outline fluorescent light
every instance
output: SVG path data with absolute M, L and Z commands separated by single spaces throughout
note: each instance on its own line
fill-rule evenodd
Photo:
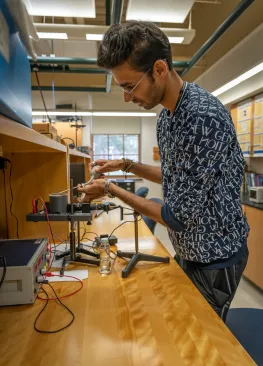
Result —
M 86 34 L 86 39 L 90 41 L 101 41 L 103 38 L 103 34 Z M 171 44 L 172 43 L 177 43 L 179 44 L 183 42 L 184 41 L 184 37 L 168 37 L 168 38 Z
M 86 38 L 87 40 L 96 41 L 101 41 L 103 37 L 103 34 L 86 34 Z
M 76 17 L 89 18 L 96 18 L 95 0 L 76 0 L 72 1 L 68 0 L 47 0 L 43 1 L 37 0 L 30 0 L 31 5 L 30 14 L 34 16 L 47 16 L 68 17 L 72 18 Z
M 48 114 L 50 116 L 91 116 L 92 114 L 92 112 L 61 112 L 48 111 Z M 44 111 L 32 111 L 32 116 L 40 116 L 47 115 L 47 113 Z
M 95 116 L 99 116 L 104 117 L 102 116 L 115 117 L 152 117 L 156 116 L 156 113 L 154 112 L 145 112 L 147 113 L 139 112 L 93 112 L 92 115 Z
M 234 79 L 213 92 L 211 93 L 215 96 L 218 96 L 241 83 L 242 82 L 252 77 L 262 71 L 263 71 L 263 62 L 258 65 L 241 75 L 235 79 Z
M 126 20 L 146 20 L 154 22 L 171 23 L 183 23 L 185 20 L 191 9 L 194 4 L 194 0 L 171 0 L 159 1 L 137 0 L 129 0 L 126 12 Z
M 178 44 L 183 42 L 184 41 L 184 37 L 168 37 L 170 43 L 178 43 Z
M 51 33 L 47 32 L 39 32 L 37 33 L 39 37 L 39 38 L 44 39 L 68 39 L 68 37 L 67 33 L 55 33 L 49 32 Z
M 109 111 L 97 112 L 90 111 L 86 112 L 85 111 L 79 112 L 61 112 L 63 111 L 56 112 L 52 111 L 48 111 L 48 116 L 90 116 L 111 117 L 154 117 L 157 115 L 156 112 L 113 112 Z M 40 116 L 47 115 L 46 111 L 32 111 L 32 116 Z

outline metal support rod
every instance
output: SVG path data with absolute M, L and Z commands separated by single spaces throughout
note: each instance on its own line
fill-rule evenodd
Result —
M 111 19 L 111 1 L 109 0 L 105 0 L 106 10 L 106 25 L 110 25 Z
M 79 58 L 55 57 L 39 57 L 37 61 L 33 61 L 31 57 L 28 57 L 29 62 L 30 61 L 31 65 L 36 65 L 34 64 L 41 65 L 47 64 L 52 65 L 67 65 L 71 64 L 76 65 L 97 65 L 97 59 Z M 172 62 L 174 67 L 182 68 L 187 66 L 188 65 L 188 61 L 174 61 Z M 98 69 L 94 68 L 95 69 L 82 69 L 84 74 L 85 70 L 90 70 L 86 73 L 101 73 L 98 71 L 94 71 L 97 70 L 102 70 L 104 74 L 108 72 L 102 69 Z M 71 68 L 68 70 L 73 70 L 77 72 L 77 70 L 82 70 L 80 69 L 75 69 Z M 65 67 L 65 72 L 67 72 Z M 38 70 L 41 71 L 43 70 Z
M 70 179 L 70 206 L 72 216 L 74 212 L 73 199 L 73 191 L 74 187 L 73 186 L 73 179 Z
M 61 65 L 68 64 L 73 64 L 77 65 L 78 64 L 82 65 L 86 64 L 91 65 L 97 65 L 97 59 L 93 58 L 80 58 L 60 57 L 38 57 L 37 61 L 35 61 L 30 57 L 28 57 L 28 61 L 29 59 L 30 63 L 37 64 L 63 64 Z
M 123 8 L 123 0 L 112 0 L 111 20 L 111 24 L 117 24 L 121 23 L 122 14 Z
M 109 1 L 106 0 L 106 24 L 108 25 L 107 21 L 108 23 L 110 20 L 110 24 L 117 24 L 121 23 L 123 8 L 123 0 L 112 0 L 112 3 L 111 14 L 109 18 L 109 13 L 110 1 L 108 0 Z M 109 93 L 110 93 L 111 90 L 112 76 L 111 74 L 108 74 L 106 78 L 106 92 Z
M 79 250 L 81 246 L 80 233 L 80 223 L 78 220 L 77 224 L 78 236 L 78 248 Z
M 55 86 L 54 89 L 56 91 L 60 91 L 79 92 L 106 92 L 106 88 L 104 87 L 77 87 L 59 86 Z M 44 91 L 52 91 L 52 87 L 50 86 L 41 86 L 41 90 Z M 31 87 L 32 91 L 38 90 L 38 88 L 37 86 L 33 86 Z
M 71 259 L 75 260 L 76 258 L 76 249 L 75 244 L 76 246 L 75 230 L 75 226 L 73 218 L 71 218 L 70 223 L 70 251 Z M 73 200 L 73 179 L 70 179 L 70 201 L 71 213 L 73 216 L 74 211 Z
M 134 211 L 133 216 L 134 214 L 134 221 L 135 237 L 135 251 L 137 254 L 139 250 L 138 235 L 138 212 Z
M 61 73 L 80 74 L 108 74 L 108 71 L 104 69 L 98 68 L 71 68 L 67 65 L 61 65 L 53 66 L 45 65 L 47 66 L 41 65 L 43 66 L 38 66 L 38 72 L 41 73 Z M 31 72 L 34 72 L 33 67 L 33 63 L 32 66 Z
M 107 74 L 106 81 L 106 91 L 108 94 L 111 90 L 112 75 L 111 74 Z
M 195 3 L 201 3 L 208 4 L 217 5 L 222 4 L 222 2 L 218 0 L 209 1 L 207 0 L 195 0 Z
M 239 4 L 235 9 L 227 18 L 217 29 L 214 33 L 194 55 L 191 60 L 188 61 L 188 65 L 187 66 L 183 71 L 181 75 L 184 76 L 197 62 L 216 42 L 225 32 L 241 15 L 255 0 L 242 0 Z

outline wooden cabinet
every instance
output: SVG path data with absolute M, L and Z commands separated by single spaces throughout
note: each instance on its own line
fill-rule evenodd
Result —
M 245 276 L 263 290 L 263 210 L 262 210 L 247 206 L 245 206 L 245 212 L 248 222 L 250 226 L 250 231 L 248 241 L 249 254 L 249 258 L 247 266 L 244 273 Z
M 260 95 L 255 98 L 255 104 L 254 121 L 253 142 L 253 155 L 256 156 L 263 156 L 263 95 Z
M 251 149 L 253 142 L 252 143 L 253 121 L 253 114 L 254 104 L 253 104 L 251 99 L 250 99 L 246 101 L 238 104 L 237 107 L 237 119 L 236 126 L 237 136 L 244 156 L 248 156 L 251 155 Z
M 231 116 L 237 132 L 237 136 L 244 156 L 252 156 L 254 157 L 259 156 L 263 156 L 263 93 L 240 103 L 231 106 Z
M 83 162 L 85 166 L 85 177 L 88 181 L 89 175 L 89 171 L 88 167 L 90 160 L 89 156 L 76 150 L 69 150 L 68 147 L 53 140 L 33 130 L 0 115 L 0 151 L 5 158 L 9 159 L 12 164 L 12 169 L 10 172 L 11 164 L 7 164 L 5 175 L 0 172 L 0 237 L 7 238 L 7 229 L 8 227 L 9 238 L 17 238 L 17 229 L 16 220 L 12 215 L 10 211 L 10 206 L 12 202 L 12 211 L 18 220 L 19 238 L 46 237 L 48 232 L 47 223 L 40 222 L 34 223 L 26 221 L 26 214 L 32 211 L 32 198 L 39 196 L 45 201 L 49 201 L 49 194 L 62 191 L 69 188 L 70 184 L 69 167 L 70 161 Z M 63 239 L 67 238 L 69 227 L 68 222 L 52 222 L 53 232 L 59 237 Z

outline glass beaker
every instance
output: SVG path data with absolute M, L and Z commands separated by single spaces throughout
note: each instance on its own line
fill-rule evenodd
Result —
M 100 258 L 100 263 L 99 272 L 104 275 L 109 275 L 107 274 L 111 273 L 112 265 L 112 261 L 110 255 L 110 246 L 108 240 L 108 238 L 102 238 L 101 241 L 100 248 L 99 246 Z

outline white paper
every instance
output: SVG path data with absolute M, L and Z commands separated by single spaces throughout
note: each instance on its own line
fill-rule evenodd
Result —
M 64 275 L 72 276 L 77 278 L 81 280 L 87 279 L 88 277 L 88 269 L 83 269 L 85 270 L 74 270 L 64 271 Z M 72 282 L 76 281 L 77 283 L 77 280 L 73 278 L 61 276 L 59 271 L 55 271 L 57 272 L 50 272 L 59 276 L 52 277 L 54 276 L 48 277 L 45 278 L 50 282 Z
M 57 260 L 54 258 L 55 252 L 52 253 L 52 258 L 51 260 L 52 264 L 52 268 L 62 268 L 63 258 Z M 56 245 L 56 249 L 58 254 L 62 253 L 69 249 L 70 248 L 69 244 L 65 243 L 61 243 L 63 244 Z M 54 246 L 52 246 L 52 250 L 54 250 Z M 69 263 L 67 263 L 65 267 L 67 267 Z

